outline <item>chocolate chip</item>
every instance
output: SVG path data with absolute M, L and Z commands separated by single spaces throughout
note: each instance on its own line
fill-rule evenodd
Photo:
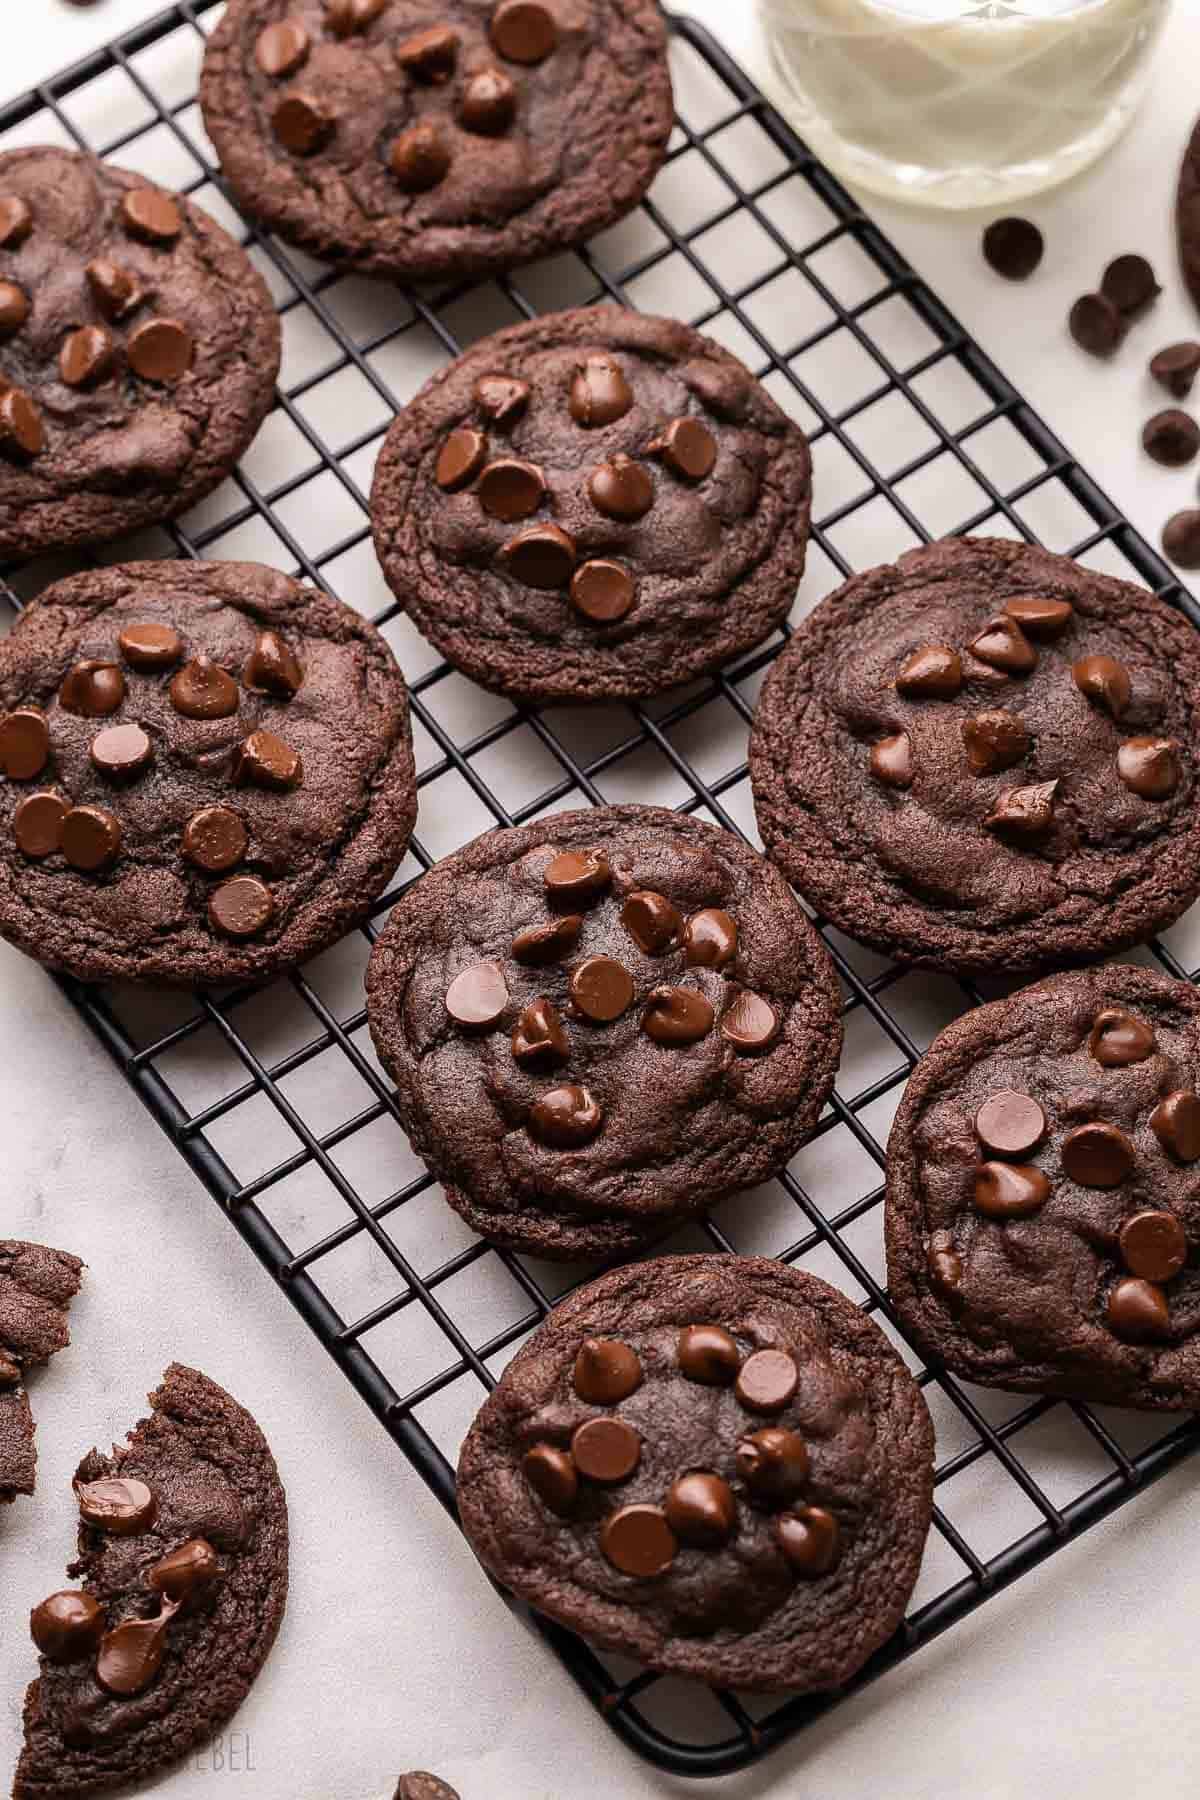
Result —
M 209 720 L 234 715 L 238 710 L 240 696 L 237 682 L 205 653 L 201 653 L 183 666 L 171 680 L 168 691 L 174 709 L 186 717 Z
M 1062 1147 L 1062 1165 L 1067 1175 L 1082 1186 L 1104 1189 L 1116 1187 L 1127 1177 L 1134 1165 L 1135 1155 L 1132 1143 L 1118 1127 L 1107 1122 L 1093 1121 L 1077 1127 L 1067 1134 Z
M 413 79 L 432 85 L 441 85 L 448 81 L 454 72 L 460 43 L 460 33 L 449 25 L 435 25 L 406 38 L 397 45 L 394 52 L 398 65 Z
M 754 1496 L 775 1504 L 786 1504 L 801 1492 L 809 1474 L 810 1461 L 806 1444 L 800 1434 L 778 1427 L 768 1427 L 745 1438 L 738 1444 L 735 1459 L 739 1475 Z
M 515 936 L 510 949 L 515 959 L 526 964 L 539 964 L 559 961 L 572 949 L 577 941 L 583 922 L 581 915 L 568 914 L 526 929 Z
M 1007 613 L 999 613 L 987 622 L 983 630 L 968 646 L 975 658 L 1007 674 L 1027 674 L 1037 665 L 1038 653 L 1026 638 L 1018 622 Z
M 211 805 L 200 809 L 189 817 L 182 834 L 181 849 L 184 858 L 209 873 L 225 872 L 243 859 L 248 845 L 248 834 L 242 818 L 231 809 L 220 805 Z
M 1003 610 L 1018 623 L 1027 636 L 1038 638 L 1055 638 L 1062 635 L 1071 624 L 1074 614 L 1073 606 L 1068 602 L 1035 595 L 1015 597 L 1006 602 Z
M 123 196 L 121 209 L 124 226 L 132 236 L 152 245 L 163 246 L 173 244 L 179 237 L 183 228 L 183 217 L 178 202 L 171 196 L 155 186 L 131 189 Z
M 793 1571 L 804 1578 L 816 1578 L 826 1573 L 833 1567 L 839 1552 L 840 1533 L 835 1517 L 824 1508 L 809 1506 L 796 1513 L 783 1514 L 776 1520 L 775 1530 L 780 1547 Z
M 599 852 L 579 852 L 568 850 L 555 856 L 544 870 L 543 879 L 547 891 L 556 898 L 592 898 L 607 889 L 612 879 L 612 871 L 607 859 Z
M 70 808 L 62 822 L 59 845 L 66 859 L 74 868 L 87 872 L 98 871 L 110 865 L 119 853 L 122 835 L 119 820 L 104 808 L 85 805 Z
M 573 1368 L 573 1386 L 578 1397 L 589 1404 L 614 1405 L 625 1399 L 641 1385 L 643 1374 L 640 1358 L 630 1346 L 617 1339 L 587 1338 L 581 1346 Z
M 94 659 L 83 659 L 71 668 L 62 683 L 59 692 L 59 703 L 66 712 L 85 717 L 107 716 L 122 704 L 126 690 L 125 678 L 118 664 Z
M 645 468 L 622 452 L 594 469 L 588 481 L 588 493 L 595 508 L 605 516 L 624 521 L 635 521 L 646 515 L 652 508 L 655 496 L 653 482 Z
M 122 655 L 131 666 L 139 671 L 154 672 L 173 666 L 182 654 L 183 642 L 180 633 L 172 626 L 150 621 L 131 624 L 119 632 L 118 643 Z
M 637 890 L 628 895 L 623 905 L 620 917 L 622 925 L 646 955 L 660 956 L 677 943 L 683 927 L 683 916 L 666 897 L 653 891 Z
M 1028 1155 L 1043 1141 L 1048 1126 L 1044 1110 L 1035 1098 L 1021 1091 L 1005 1089 L 990 1096 L 977 1110 L 974 1120 L 974 1129 L 984 1149 L 996 1156 L 1014 1158 Z
M 569 1042 L 557 1008 L 548 998 L 542 997 L 533 1001 L 524 1008 L 511 1034 L 512 1055 L 521 1062 L 565 1060 L 569 1053 Z
M 487 418 L 500 427 L 508 427 L 525 413 L 531 393 L 530 385 L 525 381 L 501 375 L 484 375 L 477 380 L 474 390 L 476 404 Z
M 149 767 L 153 759 L 153 745 L 147 733 L 136 723 L 125 723 L 107 727 L 94 738 L 90 747 L 90 760 L 98 772 L 113 780 L 129 780 Z
M 15 282 L 4 280 L 0 282 L 0 335 L 7 337 L 14 335 L 24 325 L 29 313 L 29 300 L 23 289 Z
M 1154 1032 L 1147 1023 L 1120 1007 L 1110 1007 L 1102 1010 L 1096 1017 L 1089 1039 L 1089 1054 L 1104 1067 L 1122 1067 L 1143 1061 L 1155 1052 L 1157 1045 Z
M 1162 1148 L 1178 1162 L 1188 1164 L 1200 1160 L 1200 1097 L 1191 1089 L 1176 1089 L 1162 1099 L 1151 1114 L 1149 1123 Z
M 47 791 L 28 795 L 18 805 L 13 816 L 13 832 L 18 846 L 24 855 L 37 859 L 44 858 L 59 849 L 62 825 L 69 809 L 68 803 L 55 793 Z
M 569 1517 L 574 1508 L 578 1495 L 578 1477 L 569 1453 L 548 1444 L 533 1446 L 522 1458 L 522 1470 L 526 1479 L 545 1505 L 559 1517 Z
M 34 779 L 44 768 L 49 757 L 50 742 L 48 725 L 44 713 L 37 707 L 28 706 L 16 709 L 0 717 L 0 773 L 14 780 Z
M 576 547 L 573 539 L 559 527 L 551 524 L 543 524 L 529 528 L 510 541 L 499 553 L 512 576 L 522 584 L 540 590 L 550 591 L 565 587 L 570 579 L 576 563 Z
M 1164 348 L 1154 355 L 1149 364 L 1149 373 L 1177 398 L 1186 397 L 1190 392 L 1200 368 L 1200 343 L 1184 341 Z
M 729 1541 L 737 1529 L 737 1507 L 732 1490 L 721 1477 L 707 1472 L 691 1471 L 678 1478 L 669 1489 L 664 1506 L 667 1523 L 680 1542 L 700 1548 L 717 1548 Z
M 658 457 L 677 477 L 698 484 L 709 476 L 716 464 L 718 449 L 716 437 L 703 422 L 690 416 L 672 420 L 647 448 L 647 454 Z
M 541 470 L 536 465 L 513 458 L 503 458 L 491 463 L 480 477 L 477 492 L 479 501 L 485 512 L 496 519 L 510 523 L 530 517 L 538 510 L 546 495 L 546 484 Z
M 496 961 L 480 961 L 465 968 L 452 980 L 445 996 L 446 1010 L 458 1024 L 473 1029 L 489 1029 L 499 1022 L 509 1002 L 509 995 L 502 966 Z
M 27 238 L 33 226 L 33 214 L 27 202 L 18 195 L 2 195 L 0 199 L 0 248 L 13 249 Z
M 1162 546 L 1167 557 L 1179 566 L 1188 569 L 1200 568 L 1200 509 L 1184 509 L 1171 516 L 1164 527 L 1162 534 Z
M 1049 1180 L 1037 1166 L 994 1161 L 980 1164 L 976 1171 L 973 1195 L 974 1207 L 987 1217 L 999 1220 L 1020 1219 L 1036 1213 L 1047 1201 L 1051 1192 Z
M 19 461 L 37 456 L 45 447 L 45 431 L 40 410 L 25 390 L 12 386 L 0 393 L 0 453 Z
M 602 559 L 594 559 L 580 566 L 572 578 L 569 597 L 578 612 L 595 623 L 604 624 L 614 623 L 627 615 L 634 605 L 635 589 L 632 577 L 620 564 Z
M 1104 707 L 1114 719 L 1120 717 L 1129 704 L 1132 692 L 1132 684 L 1127 670 L 1118 660 L 1106 655 L 1090 655 L 1077 660 L 1072 667 L 1072 675 L 1076 686 L 1088 699 Z
M 722 1035 L 739 1051 L 745 1053 L 757 1052 L 770 1047 L 777 1039 L 781 1030 L 781 1020 L 775 1008 L 763 996 L 744 990 L 733 1002 L 722 1019 L 721 1026 Z
M 661 1508 L 650 1504 L 637 1504 L 624 1507 L 610 1516 L 600 1529 L 600 1547 L 607 1560 L 621 1572 L 637 1577 L 649 1578 L 663 1573 L 671 1565 L 677 1552 L 678 1543 Z
M 252 785 L 273 791 L 287 791 L 303 783 L 303 764 L 301 756 L 277 735 L 267 730 L 260 729 L 250 734 L 234 751 L 231 770 L 232 779 L 236 785 Z
M 706 908 L 688 917 L 683 934 L 683 945 L 686 965 L 721 969 L 735 960 L 738 944 L 738 933 L 736 923 L 728 913 L 716 908 Z
M 515 84 L 503 70 L 493 67 L 479 70 L 465 84 L 459 106 L 459 122 L 466 131 L 490 137 L 500 136 L 510 128 L 516 118 L 518 99 Z
M 618 962 L 606 956 L 596 955 L 587 958 L 572 971 L 569 988 L 572 1001 L 578 1012 L 597 1023 L 610 1023 L 625 1012 L 634 998 L 634 984 L 627 970 Z
M 1104 272 L 1101 284 L 1101 292 L 1125 317 L 1131 317 L 1140 312 L 1162 292 L 1148 259 L 1136 254 L 1124 254 L 1110 262 Z
M 999 834 L 1021 842 L 1035 840 L 1046 835 L 1053 827 L 1053 803 L 1059 783 L 1057 779 L 1049 782 L 1004 791 L 993 813 L 984 820 L 985 825 Z
M 153 1619 L 134 1618 L 125 1621 L 104 1636 L 100 1645 L 95 1670 L 96 1680 L 108 1693 L 121 1697 L 129 1697 L 142 1692 L 151 1685 L 161 1666 L 165 1649 L 166 1633 L 174 1607 Z
M 693 1043 L 705 1037 L 712 1027 L 715 1016 L 713 1006 L 704 995 L 694 989 L 663 985 L 650 990 L 642 1016 L 641 1027 L 653 1040 L 664 1045 L 677 1046 Z
M 899 789 L 906 789 L 911 786 L 914 776 L 911 742 L 907 734 L 902 732 L 882 739 L 872 746 L 869 757 L 869 766 L 872 775 L 883 784 Z
M 265 693 L 282 700 L 288 700 L 296 694 L 303 682 L 303 671 L 297 658 L 283 637 L 273 630 L 262 630 L 242 672 L 243 685 L 252 691 Z
M 1018 217 L 1005 217 L 992 222 L 983 232 L 982 247 L 984 258 L 994 271 L 1009 280 L 1026 280 L 1038 268 L 1044 253 L 1044 238 L 1039 228 L 1029 220 Z
M 554 52 L 558 42 L 558 31 L 554 17 L 547 7 L 534 0 L 500 0 L 491 18 L 490 27 L 491 42 L 498 53 L 507 59 L 525 65 L 538 64 Z
M 977 775 L 990 774 L 1012 767 L 1027 754 L 1031 742 L 1029 734 L 1021 720 L 1005 710 L 998 709 L 986 711 L 962 721 L 962 732 L 969 768 Z
M 145 298 L 145 292 L 132 272 L 110 258 L 96 258 L 85 267 L 85 275 L 98 309 L 111 321 L 116 322 L 126 317 L 140 306 Z
M 795 1360 L 786 1352 L 772 1348 L 755 1351 L 743 1362 L 735 1387 L 736 1396 L 744 1408 L 757 1413 L 779 1412 L 791 1401 L 798 1387 L 799 1373 Z
M 1117 769 L 1121 780 L 1130 790 L 1147 800 L 1159 801 L 1170 797 L 1178 787 L 1181 775 L 1177 744 L 1172 740 L 1140 736 L 1128 740 L 1121 745 L 1117 755 Z
M 214 928 L 233 938 L 247 938 L 255 935 L 265 928 L 275 914 L 275 903 L 271 892 L 260 879 L 250 876 L 237 876 L 215 889 L 208 900 L 208 916 Z
M 900 694 L 915 698 L 953 698 L 962 686 L 962 666 L 960 656 L 948 646 L 936 644 L 923 647 L 913 652 L 902 665 L 897 675 L 895 685 Z
M 316 96 L 301 92 L 287 94 L 279 100 L 272 114 L 272 126 L 276 137 L 285 149 L 296 155 L 311 155 L 321 148 L 333 134 L 336 120 Z
M 954 1299 L 961 1285 L 963 1270 L 962 1259 L 948 1242 L 934 1241 L 943 1238 L 949 1239 L 949 1233 L 935 1233 L 928 1246 L 926 1259 L 931 1282 L 944 1298 Z
M 150 1589 L 181 1605 L 194 1599 L 215 1581 L 219 1573 L 219 1560 L 216 1550 L 206 1539 L 196 1538 L 188 1541 L 153 1565 L 146 1577 Z
M 1116 1283 L 1109 1296 L 1106 1312 L 1106 1323 L 1114 1334 L 1127 1341 L 1139 1342 L 1160 1337 L 1169 1330 L 1170 1321 L 1169 1306 L 1165 1295 L 1157 1285 L 1139 1278 L 1126 1277 Z
M 639 1434 L 624 1421 L 613 1417 L 600 1417 L 589 1420 L 576 1429 L 571 1439 L 571 1454 L 577 1470 L 588 1479 L 607 1484 L 622 1482 L 632 1474 L 641 1459 L 641 1440 Z
M 104 1633 L 105 1611 L 92 1595 L 83 1591 L 68 1590 L 51 1595 L 32 1610 L 30 1621 L 31 1636 L 40 1653 L 55 1664 L 68 1665 L 88 1658 L 94 1654 Z
M 728 1386 L 735 1380 L 741 1366 L 742 1357 L 735 1339 L 725 1328 L 710 1324 L 700 1324 L 683 1328 L 677 1341 L 677 1355 L 680 1371 L 689 1379 L 706 1386 Z
M 1127 327 L 1123 316 L 1113 302 L 1101 294 L 1086 294 L 1078 299 L 1071 308 L 1068 321 L 1070 332 L 1076 343 L 1089 354 L 1100 356 L 1110 355 L 1119 347 L 1125 336 Z
M 552 1148 L 570 1148 L 579 1147 L 591 1140 L 600 1130 L 603 1119 L 602 1109 L 585 1087 L 575 1084 L 567 1084 L 548 1091 L 531 1107 L 529 1118 L 530 1129 L 543 1143 Z
M 388 0 L 327 0 L 326 23 L 338 36 L 345 37 L 366 29 L 384 10 Z
M 1186 1234 L 1180 1220 L 1170 1211 L 1146 1209 L 1135 1214 L 1122 1223 L 1118 1238 L 1121 1254 L 1131 1274 L 1152 1282 L 1167 1282 L 1180 1271 L 1186 1262 L 1188 1249 Z
M 143 1480 L 127 1477 L 106 1477 L 88 1483 L 77 1481 L 73 1484 L 81 1517 L 85 1522 L 110 1535 L 120 1537 L 136 1535 L 150 1528 L 158 1516 L 158 1503 L 154 1492 Z
M 483 433 L 473 428 L 456 429 L 442 442 L 435 467 L 435 480 L 444 491 L 455 492 L 469 485 L 477 476 L 487 458 L 487 440 Z
M 1168 467 L 1182 466 L 1192 460 L 1200 446 L 1200 427 L 1191 416 L 1179 409 L 1171 408 L 1158 412 L 1143 427 L 1142 444 L 1148 455 L 1157 462 Z
M 128 363 L 134 374 L 145 380 L 163 384 L 172 384 L 181 379 L 191 368 L 194 356 L 194 341 L 188 329 L 176 319 L 154 318 L 145 322 L 132 333 L 127 344 Z
M 389 165 L 398 185 L 406 192 L 415 194 L 429 191 L 438 185 L 448 173 L 452 162 L 451 150 L 438 120 L 425 119 L 412 125 L 394 139 L 389 150 Z
M 256 41 L 255 54 L 259 68 L 269 77 L 277 78 L 291 74 L 302 65 L 308 56 L 310 48 L 309 35 L 303 23 L 297 19 L 286 19 L 263 28 Z

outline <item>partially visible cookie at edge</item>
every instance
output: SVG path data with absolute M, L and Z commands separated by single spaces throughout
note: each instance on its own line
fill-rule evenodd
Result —
M 23 1379 L 28 1369 L 43 1364 L 70 1342 L 67 1311 L 81 1284 L 83 1262 L 66 1252 L 18 1240 L 0 1240 L 0 1504 L 10 1503 L 18 1496 L 34 1492 L 36 1469 L 35 1427 Z
M 424 1771 L 412 1771 L 400 1777 L 392 1800 L 460 1800 L 459 1793 L 439 1778 Z
M 1185 283 L 1196 305 L 1200 308 L 1200 120 L 1192 132 L 1185 150 L 1180 173 L 1176 204 L 1176 227 L 1181 267 Z

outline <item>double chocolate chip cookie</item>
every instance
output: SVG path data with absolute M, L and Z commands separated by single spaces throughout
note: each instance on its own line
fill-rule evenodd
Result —
M 0 153 L 0 555 L 12 558 L 72 544 L 110 539 L 185 511 L 222 481 L 253 437 L 272 403 L 280 356 L 280 329 L 268 289 L 244 253 L 200 208 L 147 182 L 144 177 L 58 147 Z
M 803 570 L 811 503 L 811 462 L 804 436 L 739 362 L 718 345 L 682 324 L 605 306 L 544 317 L 489 337 L 432 380 L 394 422 L 378 459 L 371 503 L 376 545 L 387 581 L 419 628 L 453 664 L 486 687 L 529 701 L 581 700 L 649 695 L 700 676 L 755 645 L 787 617 Z
M 457 1792 L 439 1778 L 424 1771 L 412 1771 L 400 1777 L 392 1800 L 460 1800 Z
M 43 962 L 81 978 L 206 985 L 266 977 L 303 961 L 361 919 L 403 856 L 415 817 L 416 795 L 406 688 L 384 639 L 350 607 L 258 564 L 159 562 L 110 567 L 60 582 L 27 609 L 0 648 L 0 933 Z
M 35 1427 L 24 1385 L 25 1371 L 46 1361 L 69 1343 L 67 1310 L 80 1285 L 83 1264 L 73 1255 L 34 1244 L 0 1239 L 0 1505 L 12 1502 L 18 1494 L 27 1495 L 34 1491 L 36 1466 Z
M 909 1082 L 888 1146 L 887 1246 L 891 1296 L 908 1331 L 922 1348 L 971 1381 L 1150 1408 L 1200 1407 L 1200 996 L 1194 987 L 1125 965 L 1058 975 L 957 1020 L 936 1039 Z
M 663 23 L 655 0 L 232 0 L 207 49 L 200 94 L 205 123 L 228 181 L 242 204 L 281 236 L 328 260 L 371 274 L 410 279 L 463 276 L 501 270 L 582 242 L 626 213 L 640 200 L 663 161 L 674 117 Z
M 757 819 L 769 854 L 813 905 L 848 933 L 903 961 L 961 971 L 1021 971 L 1088 960 L 1143 939 L 1174 921 L 1200 892 L 1200 821 L 1195 764 L 1200 735 L 1200 638 L 1183 617 L 1143 590 L 1021 543 L 964 538 L 913 551 L 898 563 L 859 575 L 815 608 L 776 663 L 762 693 L 750 750 Z
M 74 1484 L 80 1511 L 79 1554 L 67 1572 L 81 1586 L 49 1596 L 32 1611 L 31 1632 L 40 1656 L 40 1673 L 27 1692 L 24 1711 L 25 1742 L 13 1789 L 14 1800 L 68 1800 L 144 1778 L 172 1765 L 229 1719 L 247 1695 L 273 1644 L 285 1609 L 288 1583 L 288 1525 L 286 1501 L 271 1452 L 256 1422 L 222 1388 L 195 1370 L 174 1364 L 150 1400 L 153 1411 L 110 1456 L 91 1451 L 79 1466 Z
M 367 974 L 368 1014 L 378 1054 L 396 1082 L 399 1113 L 415 1147 L 444 1184 L 447 1201 L 482 1235 L 500 1244 L 557 1259 L 633 1252 L 736 1190 L 762 1182 L 784 1165 L 814 1126 L 832 1086 L 841 1046 L 840 996 L 828 955 L 780 876 L 734 835 L 663 809 L 625 806 L 557 814 L 528 827 L 490 832 L 440 864 L 402 897 L 377 944 Z
M 465 1531 L 485 1567 L 530 1604 L 598 1643 L 657 1668 L 722 1686 L 801 1691 L 834 1688 L 848 1679 L 900 1623 L 917 1574 L 931 1517 L 933 1431 L 917 1385 L 879 1330 L 848 1298 L 823 1282 L 765 1258 L 672 1256 L 611 1272 L 563 1302 L 510 1363 L 465 1440 L 458 1471 L 458 1499 Z

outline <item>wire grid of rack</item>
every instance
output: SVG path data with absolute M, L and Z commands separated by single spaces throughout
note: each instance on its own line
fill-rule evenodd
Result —
M 446 667 L 397 613 L 372 557 L 364 498 L 387 422 L 431 370 L 487 331 L 545 309 L 607 297 L 687 318 L 743 356 L 811 436 L 816 468 L 816 527 L 796 619 L 843 576 L 932 537 L 972 530 L 1039 540 L 1096 568 L 1141 579 L 1200 624 L 1194 601 L 927 288 L 705 32 L 673 20 L 673 62 L 680 116 L 667 164 L 644 206 L 585 250 L 484 285 L 419 294 L 340 277 L 250 230 L 223 196 L 194 98 L 203 38 L 220 14 L 215 0 L 184 0 L 0 112 L 0 148 L 52 140 L 93 149 L 197 197 L 245 240 L 280 304 L 286 356 L 275 410 L 237 475 L 185 519 L 104 554 L 255 557 L 289 567 L 357 604 L 383 628 L 412 681 L 422 809 L 411 853 L 367 925 L 284 982 L 220 996 L 147 995 L 61 984 L 172 1141 L 444 1506 L 454 1512 L 453 1457 L 486 1388 L 563 1291 L 595 1271 L 546 1265 L 483 1245 L 447 1207 L 408 1147 L 364 1025 L 362 968 L 388 909 L 413 878 L 480 830 L 575 805 L 636 798 L 670 804 L 755 838 L 744 749 L 756 692 L 785 634 L 717 677 L 645 706 L 528 710 L 484 694 Z M 928 1552 L 907 1622 L 850 1686 L 861 1687 L 1098 1520 L 1200 1444 L 1197 1425 L 977 1390 L 923 1364 L 895 1327 L 885 1290 L 879 1226 L 886 1131 L 911 1066 L 940 1025 L 982 996 L 973 984 L 903 971 L 824 929 L 845 989 L 847 1044 L 836 1092 L 811 1141 L 776 1183 L 726 1203 L 664 1247 L 771 1253 L 836 1281 L 876 1318 L 921 1379 L 938 1429 L 937 1508 Z M 634 1749 L 676 1774 L 717 1775 L 753 1761 L 837 1701 L 832 1695 L 783 1700 L 694 1689 L 598 1654 L 552 1623 L 532 1618 L 602 1714 Z M 1143 955 L 1177 977 L 1200 964 L 1200 926 L 1187 919 Z M 2 572 L 14 607 L 81 559 L 57 559 Z

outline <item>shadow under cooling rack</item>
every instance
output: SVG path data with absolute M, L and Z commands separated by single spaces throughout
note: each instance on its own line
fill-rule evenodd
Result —
M 219 14 L 214 0 L 185 0 L 0 112 L 0 149 L 49 140 L 98 151 L 197 198 L 245 242 L 280 307 L 285 352 L 276 406 L 236 475 L 174 526 L 141 534 L 102 555 L 251 557 L 325 585 L 378 622 L 412 682 L 422 812 L 411 852 L 369 924 L 269 989 L 206 997 L 62 986 L 187 1162 L 447 1510 L 454 1511 L 453 1461 L 466 1426 L 507 1360 L 566 1289 L 593 1273 L 494 1250 L 471 1235 L 409 1149 L 364 1024 L 362 970 L 385 913 L 413 878 L 482 830 L 569 806 L 634 799 L 677 807 L 756 839 L 746 764 L 747 733 L 759 684 L 787 632 L 718 676 L 644 706 L 527 709 L 483 693 L 446 666 L 398 613 L 372 556 L 365 498 L 386 425 L 434 369 L 484 333 L 544 310 L 607 298 L 689 319 L 743 358 L 811 437 L 819 508 L 793 623 L 847 574 L 954 531 L 1031 538 L 1105 572 L 1139 578 L 1199 622 L 1191 597 L 901 257 L 708 36 L 684 20 L 673 21 L 672 57 L 679 116 L 668 159 L 645 204 L 586 248 L 483 285 L 409 291 L 334 273 L 250 229 L 224 195 L 194 98 L 204 36 Z M 845 990 L 846 1049 L 833 1099 L 812 1137 L 780 1179 L 725 1204 L 665 1247 L 772 1254 L 836 1282 L 875 1317 L 922 1382 L 937 1428 L 936 1518 L 909 1619 L 850 1686 L 859 1688 L 1031 1568 L 1197 1447 L 1195 1424 L 973 1389 L 924 1364 L 899 1331 L 886 1295 L 880 1226 L 885 1140 L 908 1073 L 935 1032 L 981 995 L 973 985 L 898 968 L 825 928 Z M 532 1620 L 614 1729 L 637 1751 L 676 1774 L 720 1774 L 754 1761 L 838 1700 L 715 1694 L 598 1655 L 567 1631 Z M 1200 916 L 1189 915 L 1140 956 L 1179 977 L 1200 965 Z M 2 572 L 14 607 L 83 559 L 52 558 Z

